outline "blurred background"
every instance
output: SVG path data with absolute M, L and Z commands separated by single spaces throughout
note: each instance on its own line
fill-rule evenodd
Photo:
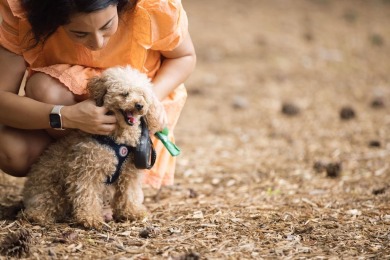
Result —
M 175 185 L 158 191 L 146 189 L 145 203 L 152 213 L 148 223 L 161 232 L 153 238 L 152 243 L 141 243 L 144 257 L 178 257 L 173 259 L 258 259 L 315 258 L 319 259 L 358 258 L 388 259 L 390 250 L 390 29 L 390 0 L 384 0 L 193 0 L 181 0 L 189 18 L 190 32 L 197 51 L 198 62 L 196 69 L 187 81 L 188 100 L 175 131 L 176 142 L 183 152 L 178 158 Z M 21 181 L 0 174 L 0 206 L 16 205 L 20 198 Z M 119 229 L 132 230 L 130 241 L 146 223 L 133 223 L 131 228 L 118 224 L 111 237 L 117 235 Z M 83 251 L 72 254 L 78 257 L 94 249 L 92 244 L 84 243 Z M 104 250 L 119 251 L 115 244 L 107 239 Z M 104 239 L 95 235 L 96 241 Z
M 189 98 L 177 131 L 178 141 L 183 143 L 195 168 L 199 171 L 199 159 L 210 171 L 210 165 L 228 171 L 246 172 L 302 169 L 306 172 L 311 170 L 311 165 L 315 160 L 340 161 L 345 157 L 359 157 L 361 153 L 373 152 L 369 146 L 370 141 L 380 141 L 380 149 L 389 149 L 389 129 L 390 119 L 389 108 L 390 88 L 389 84 L 390 52 L 390 2 L 386 0 L 363 1 L 357 0 L 302 0 L 296 1 L 278 0 L 272 1 L 252 0 L 236 1 L 230 0 L 200 1 L 183 1 L 190 20 L 190 31 L 197 50 L 198 62 L 196 70 L 187 82 Z M 345 166 L 359 162 L 346 161 Z M 353 113 L 345 118 L 341 113 Z

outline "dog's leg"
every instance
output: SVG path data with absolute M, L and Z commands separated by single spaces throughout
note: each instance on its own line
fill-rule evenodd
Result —
M 72 194 L 70 199 L 73 204 L 73 215 L 75 222 L 82 225 L 86 228 L 91 229 L 89 228 L 101 229 L 104 222 L 104 219 L 102 213 L 102 194 L 104 189 L 103 182 L 99 185 L 95 185 L 87 183 L 76 183 L 75 185 L 71 185 L 70 188 L 73 191 L 67 194 Z
M 104 224 L 104 220 L 102 212 L 103 208 L 103 196 L 105 188 L 105 183 L 108 173 L 114 172 L 115 170 L 116 161 L 112 159 L 114 156 L 112 151 L 102 146 L 98 145 L 94 142 L 86 143 L 78 148 L 78 156 L 74 158 L 68 167 L 72 170 L 66 178 L 67 190 L 67 195 L 73 207 L 73 216 L 75 221 L 86 228 L 90 228 L 101 229 Z
M 65 217 L 66 211 L 66 203 L 63 189 L 52 184 L 53 178 L 48 177 L 44 172 L 32 172 L 32 173 L 27 180 L 23 192 L 23 200 L 25 208 L 21 216 L 32 222 L 42 225 L 53 223 Z
M 68 193 L 69 199 L 73 205 L 73 215 L 75 222 L 89 229 L 93 228 L 98 230 L 101 229 L 104 221 L 102 214 L 102 208 L 103 200 L 102 196 L 104 189 L 104 184 L 102 179 L 100 183 L 96 183 L 96 180 L 93 180 L 93 175 L 89 181 L 84 181 L 79 179 L 71 184 L 69 183 Z
M 103 207 L 102 214 L 105 222 L 109 222 L 109 221 L 113 220 L 112 203 L 113 205 L 112 201 L 114 196 L 115 191 L 113 185 L 105 185 L 105 188 L 103 196 Z
M 126 169 L 119 179 L 116 185 L 116 191 L 113 202 L 114 218 L 119 221 L 125 221 L 129 220 L 132 221 L 142 219 L 147 216 L 147 210 L 143 203 L 143 199 L 144 197 L 142 189 L 142 173 L 133 168 L 131 169 Z
M 42 193 L 40 194 L 35 196 L 31 199 L 24 199 L 24 202 L 25 208 L 22 213 L 22 217 L 24 217 L 29 221 L 43 226 L 46 224 L 51 224 L 56 222 L 55 211 L 52 207 L 47 207 L 45 204 L 47 200 L 45 199 L 53 196 L 53 195 L 49 193 Z

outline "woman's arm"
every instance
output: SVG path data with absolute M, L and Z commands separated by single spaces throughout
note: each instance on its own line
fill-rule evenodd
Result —
M 41 103 L 25 97 L 18 96 L 19 89 L 26 69 L 26 65 L 23 57 L 9 51 L 0 46 L 0 124 L 23 129 L 41 129 L 50 127 L 47 116 L 50 112 L 52 107 L 51 105 Z
M 54 105 L 37 101 L 31 98 L 17 95 L 26 69 L 24 58 L 5 49 L 0 46 L 0 124 L 22 129 L 46 129 L 50 128 L 49 115 Z M 108 134 L 114 130 L 116 120 L 114 116 L 106 115 L 107 109 L 103 107 L 97 107 L 92 100 L 85 100 L 85 101 L 64 107 L 61 111 L 63 115 L 63 124 L 65 128 L 77 128 L 86 132 L 97 134 Z
M 172 51 L 165 51 L 161 53 L 164 58 L 160 68 L 157 73 L 153 81 L 154 87 L 154 91 L 159 100 L 162 100 L 166 97 L 176 88 L 185 81 L 195 68 L 196 60 L 196 56 L 194 47 L 189 33 L 188 32 L 182 43 Z

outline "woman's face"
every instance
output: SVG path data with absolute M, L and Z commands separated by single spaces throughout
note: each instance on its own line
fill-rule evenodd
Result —
M 117 5 L 111 5 L 106 8 L 95 12 L 89 13 L 78 13 L 72 16 L 71 16 L 69 24 L 62 26 L 70 38 L 75 42 L 79 43 L 83 45 L 90 50 L 95 51 L 103 49 L 107 44 L 111 36 L 115 34 L 117 30 L 118 26 L 118 20 Z

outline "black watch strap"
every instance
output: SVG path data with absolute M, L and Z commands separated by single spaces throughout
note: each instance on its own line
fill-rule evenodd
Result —
M 51 128 L 58 130 L 65 130 L 63 127 L 62 121 L 61 110 L 63 106 L 61 105 L 55 105 L 50 113 L 49 118 L 49 120 Z

